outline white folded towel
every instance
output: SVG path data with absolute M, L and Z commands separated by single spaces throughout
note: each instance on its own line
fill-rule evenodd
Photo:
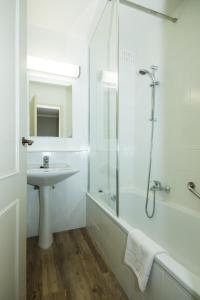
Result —
M 154 258 L 157 254 L 165 253 L 167 252 L 144 234 L 144 233 L 137 229 L 133 229 L 130 233 L 129 231 L 128 237 L 125 255 L 124 261 L 134 272 L 138 280 L 139 287 L 142 292 L 144 292 L 148 281 L 151 270 L 153 264 Z

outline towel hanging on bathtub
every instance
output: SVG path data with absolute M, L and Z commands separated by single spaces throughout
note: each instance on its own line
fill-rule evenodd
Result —
M 126 248 L 125 256 L 124 260 L 127 265 L 132 269 L 136 276 L 137 277 L 140 290 L 143 292 L 145 291 L 150 274 L 154 259 L 155 256 L 162 253 L 166 253 L 167 252 L 144 234 L 144 233 L 137 229 L 133 229 L 130 233 L 129 231 L 128 238 Z

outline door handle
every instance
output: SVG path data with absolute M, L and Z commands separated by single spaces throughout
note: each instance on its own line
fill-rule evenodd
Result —
M 35 142 L 32 140 L 28 139 L 24 137 L 22 137 L 22 145 L 25 146 L 26 145 L 30 146 Z

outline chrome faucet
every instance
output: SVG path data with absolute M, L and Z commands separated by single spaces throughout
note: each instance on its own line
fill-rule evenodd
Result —
M 150 190 L 154 192 L 159 191 L 163 191 L 169 193 L 170 191 L 170 186 L 166 185 L 167 186 L 163 186 L 161 182 L 156 180 L 155 181 L 154 179 L 153 184 L 150 188 Z
M 43 168 L 49 168 L 49 155 L 48 157 L 47 155 L 43 157 Z

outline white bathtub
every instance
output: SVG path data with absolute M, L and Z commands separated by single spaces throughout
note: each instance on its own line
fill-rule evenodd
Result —
M 103 204 L 89 194 L 87 198 L 87 224 L 88 230 L 105 259 L 112 269 L 130 299 L 161 300 L 177 300 L 200 299 L 200 215 L 192 211 L 173 205 L 158 201 L 156 204 L 156 213 L 153 219 L 149 219 L 145 216 L 144 209 L 144 200 L 140 197 L 132 193 L 125 193 L 120 195 L 120 218 L 115 217 Z M 168 251 L 168 255 L 164 254 L 157 256 L 152 272 L 147 291 L 143 294 L 138 291 L 135 277 L 131 274 L 129 269 L 123 264 L 123 259 L 126 242 L 127 234 L 133 227 L 138 228 L 145 233 Z

